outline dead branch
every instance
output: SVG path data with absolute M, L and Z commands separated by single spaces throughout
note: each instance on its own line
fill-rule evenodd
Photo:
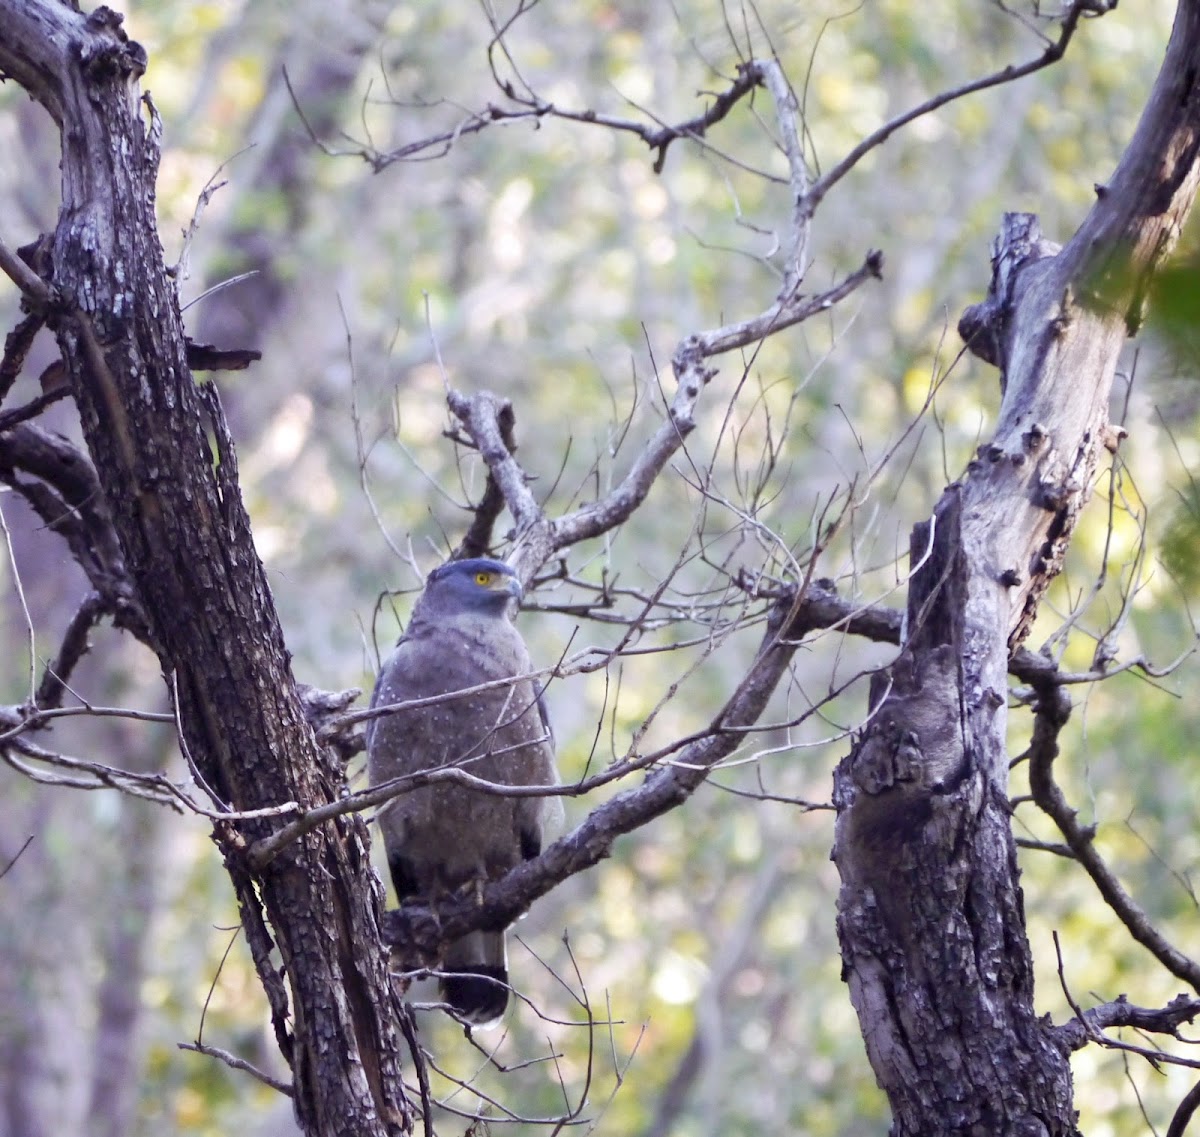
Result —
M 1057 961 L 1057 971 L 1062 991 L 1075 1016 L 1073 1024 L 1081 1029 L 1084 1040 L 1076 1042 L 1075 1050 L 1088 1042 L 1145 1058 L 1157 1071 L 1165 1064 L 1169 1064 L 1200 1069 L 1200 1060 L 1190 1059 L 1168 1052 L 1157 1046 L 1153 1048 L 1129 1043 L 1104 1034 L 1097 1021 L 1089 1017 L 1090 1012 L 1084 1012 L 1068 987 L 1059 936 L 1056 930 L 1053 935 Z M 1098 1018 L 1100 1023 L 1109 1018 L 1115 1018 L 1121 1026 L 1124 1018 L 1132 1016 L 1138 1029 L 1168 1033 L 1179 1039 L 1178 1022 L 1173 1020 L 1176 1013 L 1182 1016 L 1179 1021 L 1191 1021 L 1200 1010 L 1200 1002 L 1180 995 L 1165 1009 L 1148 1011 L 1141 1008 L 1130 1008 L 1122 995 L 1116 1002 L 1095 1009 L 1101 1012 Z
M 449 559 L 456 560 L 487 555 L 491 548 L 493 527 L 505 505 L 505 496 L 492 466 L 488 464 L 487 479 L 483 496 L 475 507 L 472 522 L 464 537 Z M 517 449 L 514 436 L 515 418 L 511 402 L 504 400 L 499 405 L 496 412 L 496 424 L 499 433 L 501 446 L 508 455 L 514 457 Z
M 54 297 L 50 287 L 16 254 L 0 239 L 0 268 L 17 286 L 28 300 L 40 309 L 46 309 L 53 305 Z
M 194 1043 L 180 1042 L 176 1044 L 179 1049 L 193 1052 L 217 1059 L 233 1069 L 248 1073 L 259 1081 L 290 1098 L 294 1096 L 295 1091 L 291 1083 L 284 1082 L 259 1069 L 250 1063 L 225 1050 L 199 1042 Z
M 698 141 L 704 138 L 710 128 L 725 118 L 737 103 L 763 82 L 757 64 L 753 62 L 739 66 L 737 74 L 727 89 L 715 95 L 706 110 L 690 119 L 676 124 L 649 124 L 593 111 L 560 107 L 533 94 L 519 95 L 513 85 L 503 80 L 497 80 L 506 97 L 515 104 L 512 108 L 489 103 L 483 110 L 469 113 L 453 127 L 385 152 L 380 152 L 368 145 L 356 145 L 347 149 L 336 149 L 321 139 L 309 122 L 285 74 L 293 104 L 312 141 L 327 155 L 338 157 L 352 156 L 362 158 L 378 173 L 396 162 L 427 160 L 444 156 L 463 138 L 497 125 L 550 118 L 601 127 L 638 136 L 656 155 L 653 167 L 656 173 L 662 172 L 668 147 L 677 139 L 685 138 Z
M 0 432 L 8 430 L 20 423 L 38 416 L 50 405 L 69 396 L 70 392 L 69 387 L 58 387 L 45 392 L 32 399 L 25 405 L 6 411 L 0 412 Z
M 1132 1005 L 1123 995 L 1117 999 L 1080 1012 L 1076 1017 L 1054 1028 L 1056 1035 L 1063 1045 L 1075 1052 L 1100 1038 L 1103 1030 L 1114 1027 L 1130 1027 L 1153 1034 L 1163 1034 L 1180 1039 L 1178 1028 L 1184 1023 L 1192 1023 L 1200 1013 L 1200 999 L 1180 994 L 1163 1008 L 1148 1008 Z
M 517 547 L 510 558 L 523 582 L 527 584 L 537 570 L 554 552 L 609 531 L 624 522 L 643 502 L 662 470 L 694 428 L 696 404 L 715 373 L 705 362 L 718 355 L 756 343 L 834 306 L 870 279 L 881 277 L 882 254 L 869 251 L 860 268 L 829 290 L 809 297 L 800 293 L 811 213 L 797 207 L 792 213 L 784 246 L 787 251 L 783 285 L 772 304 L 750 319 L 689 336 L 678 345 L 671 360 L 677 387 L 662 425 L 638 455 L 622 482 L 603 498 L 557 519 L 548 520 L 528 489 L 527 478 L 504 441 L 500 414 L 511 414 L 505 402 L 486 391 L 469 397 L 452 390 L 446 401 L 485 462 L 516 522 Z M 773 62 L 748 64 L 744 73 L 766 83 L 774 99 L 793 191 L 800 195 L 807 190 L 807 173 L 800 143 L 798 102 L 777 64 Z
M 1082 825 L 1053 776 L 1053 764 L 1059 753 L 1058 738 L 1071 713 L 1071 697 L 1062 686 L 1047 684 L 1038 688 L 1033 732 L 1028 752 L 1030 786 L 1035 802 L 1057 825 L 1074 857 L 1086 870 L 1104 899 L 1135 940 L 1147 948 L 1169 972 L 1200 990 L 1200 964 L 1182 953 L 1163 936 L 1149 916 L 1127 892 L 1099 854 L 1094 844 L 1094 830 Z
M 23 495 L 47 526 L 62 536 L 91 584 L 102 597 L 117 626 L 132 632 L 139 639 L 147 643 L 149 634 L 146 617 L 127 572 L 123 556 L 94 467 L 86 455 L 62 437 L 29 423 L 22 423 L 0 433 L 0 479 Z M 19 476 L 30 474 L 36 481 Z
M 0 403 L 5 398 L 22 370 L 27 354 L 37 334 L 45 324 L 45 315 L 39 312 L 35 312 L 28 315 L 6 336 L 3 356 L 0 360 Z
M 227 371 L 244 370 L 253 362 L 261 360 L 262 352 L 254 349 L 219 349 L 209 344 L 199 344 L 189 339 L 185 340 L 187 365 L 194 371 Z
M 58 651 L 53 661 L 47 664 L 35 696 L 36 707 L 41 711 L 59 707 L 75 667 L 90 648 L 89 635 L 107 609 L 101 593 L 93 591 L 84 598 L 68 624 Z
M 1058 39 L 1048 45 L 1039 57 L 1017 66 L 1009 65 L 996 72 L 943 92 L 896 116 L 865 138 L 814 184 L 808 196 L 810 214 L 834 186 L 853 169 L 864 156 L 887 140 L 895 132 L 911 122 L 965 96 L 997 86 L 1004 85 L 1048 67 L 1062 58 L 1084 15 L 1100 15 L 1116 6 L 1115 0 L 1073 0 L 1062 17 L 1062 26 Z
M 111 789 L 167 807 L 179 812 L 183 811 L 176 794 L 163 784 L 161 776 L 135 773 L 100 763 L 76 758 L 38 746 L 22 736 L 0 742 L 0 760 L 30 780 L 39 784 L 85 790 Z M 54 773 L 44 767 L 64 769 L 69 773 Z

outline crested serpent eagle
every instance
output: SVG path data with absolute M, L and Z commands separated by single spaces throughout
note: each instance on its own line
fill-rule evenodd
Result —
M 500 786 L 543 786 L 557 782 L 552 738 L 537 687 L 527 676 L 532 669 L 525 644 L 509 616 L 522 589 L 511 568 L 495 559 L 477 558 L 449 562 L 431 572 L 404 634 L 381 669 L 372 698 L 371 708 L 382 708 L 515 678 L 514 682 L 424 706 L 396 710 L 372 719 L 367 734 L 369 780 L 372 786 L 417 772 L 453 767 Z M 432 902 L 461 890 L 477 888 L 540 852 L 547 823 L 562 809 L 554 796 L 504 796 L 445 780 L 402 792 L 386 804 L 379 817 L 389 867 L 399 899 L 418 898 Z M 504 931 L 484 928 L 447 946 L 442 966 L 441 991 L 446 1002 L 467 1022 L 482 1026 L 497 1021 L 507 1005 L 508 981 Z

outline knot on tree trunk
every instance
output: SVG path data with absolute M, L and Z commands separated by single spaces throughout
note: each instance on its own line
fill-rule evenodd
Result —
M 954 647 L 941 644 L 919 658 L 905 651 L 891 668 L 876 677 L 873 684 L 874 717 L 835 773 L 835 802 L 848 827 L 842 833 L 853 852 L 852 861 L 866 870 L 866 876 L 889 875 L 903 857 L 903 847 L 922 840 L 927 825 L 935 820 L 971 771 L 963 739 L 959 669 Z M 839 836 L 839 856 L 845 850 Z
M 1062 246 L 1043 238 L 1037 216 L 1029 213 L 1008 212 L 1004 216 L 1001 228 L 992 245 L 992 277 L 986 300 L 966 308 L 958 324 L 959 334 L 971 352 L 1000 369 L 1002 392 L 1006 385 L 1008 339 L 1012 314 L 1016 309 L 1020 291 L 1025 287 L 1022 270 L 1034 262 L 1055 256 Z

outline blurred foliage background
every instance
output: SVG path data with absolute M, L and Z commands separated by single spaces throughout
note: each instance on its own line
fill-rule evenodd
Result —
M 188 247 L 187 323 L 194 339 L 265 352 L 249 372 L 216 376 L 239 446 L 242 482 L 301 681 L 368 688 L 424 574 L 460 539 L 483 480 L 478 464 L 448 441 L 441 360 L 454 386 L 492 389 L 514 400 L 520 458 L 554 512 L 596 496 L 623 474 L 671 393 L 670 354 L 683 336 L 766 308 L 778 284 L 775 256 L 788 204 L 765 91 L 713 130 L 708 147 L 674 144 L 659 175 L 636 139 L 581 122 L 511 122 L 378 172 L 364 159 L 439 132 L 502 97 L 488 70 L 489 14 L 475 3 L 139 1 L 126 4 L 127 28 L 150 52 L 145 82 L 165 126 L 158 204 L 168 261 L 178 258 L 201 191 L 219 181 Z M 989 242 L 1003 210 L 1035 211 L 1053 240 L 1072 233 L 1130 137 L 1167 41 L 1172 5 L 1152 0 L 1085 22 L 1064 61 L 1034 77 L 953 103 L 919 120 L 863 160 L 817 211 L 807 285 L 817 291 L 883 249 L 884 280 L 719 372 L 688 450 L 620 533 L 570 555 L 571 578 L 626 589 L 613 610 L 626 613 L 665 576 L 673 617 L 639 641 L 655 650 L 552 685 L 548 695 L 567 782 L 638 745 L 642 753 L 703 725 L 732 690 L 761 633 L 740 629 L 706 652 L 706 609 L 728 571 L 805 561 L 822 515 L 844 519 L 816 570 L 862 601 L 902 605 L 908 533 L 986 437 L 1000 397 L 995 370 L 960 355 L 956 318 L 987 287 Z M 420 1020 L 452 1107 L 474 1111 L 470 1080 L 524 1119 L 557 1116 L 586 1090 L 599 1133 L 691 1136 L 768 1130 L 823 1135 L 885 1132 L 887 1120 L 838 971 L 829 774 L 865 710 L 865 671 L 892 653 L 827 635 L 800 654 L 773 721 L 816 715 L 769 732 L 682 809 L 619 843 L 613 859 L 547 897 L 517 929 L 511 972 L 530 1000 L 482 1042 L 509 1071 L 502 1074 L 435 1013 Z M 198 1037 L 281 1074 L 225 877 L 200 819 L 170 816 L 123 797 L 40 787 L 0 770 L 0 866 L 35 837 L 0 886 L 0 1137 L 45 1133 L 286 1135 L 294 1132 L 288 1102 L 243 1075 L 175 1046 Z M 657 3 L 583 1 L 535 6 L 504 39 L 526 82 L 555 105 L 654 122 L 690 119 L 746 55 L 777 52 L 801 99 L 813 168 L 826 169 L 883 121 L 935 93 L 1039 53 L 1056 26 L 1033 9 L 986 2 Z M 1113 417 L 1131 431 L 1120 458 L 1100 478 L 1069 562 L 1034 631 L 1080 670 L 1129 598 L 1118 649 L 1165 664 L 1191 647 L 1200 540 L 1194 339 L 1195 263 L 1187 241 L 1115 386 Z M 1124 675 L 1078 693 L 1058 772 L 1123 881 L 1183 949 L 1195 943 L 1199 721 L 1188 663 L 1162 682 Z M 1026 852 L 1024 887 L 1043 1010 L 1068 1018 L 1050 934 L 1057 929 L 1073 998 L 1162 1002 L 1179 987 L 1130 939 L 1070 861 Z M 10 84 L 0 92 L 0 229 L 14 246 L 55 225 L 58 145 L 46 116 Z M 1082 1129 L 1098 1137 L 1164 1125 L 1189 1080 L 1093 1047 L 1074 1058 Z M 35 630 L 34 655 L 48 655 L 86 586 L 61 543 L 8 494 L 0 503 Z M 624 629 L 571 615 L 581 587 L 548 578 L 520 622 L 537 662 L 618 641 Z M 55 727 L 55 742 L 78 754 L 182 776 L 170 731 L 114 719 Z M 94 703 L 163 706 L 156 661 L 107 632 L 77 686 Z M 3 702 L 27 691 L 29 637 L 10 562 L 5 565 Z M 1018 836 L 1053 841 L 1049 826 L 1025 803 L 1015 811 Z M 45 338 L 13 398 L 30 395 L 55 349 Z M 0 320 L 17 321 L 15 290 L 0 284 Z M 1012 754 L 1023 751 L 1029 719 L 1015 712 Z M 58 403 L 49 425 L 75 434 L 70 410 Z M 438 1132 L 462 1133 L 468 1122 L 444 1114 Z M 567 800 L 568 825 L 591 803 Z

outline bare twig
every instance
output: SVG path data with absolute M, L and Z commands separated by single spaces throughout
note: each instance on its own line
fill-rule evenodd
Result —
M 1071 993 L 1067 984 L 1060 940 L 1056 930 L 1053 934 L 1060 986 L 1074 1014 L 1074 1018 L 1054 1028 L 1054 1033 L 1063 1045 L 1074 1051 L 1080 1049 L 1089 1042 L 1110 1042 L 1100 1033 L 1110 1027 L 1131 1027 L 1147 1033 L 1164 1034 L 1179 1039 L 1179 1027 L 1184 1023 L 1193 1022 L 1200 1013 L 1200 999 L 1181 994 L 1162 1008 L 1147 1008 L 1133 1005 L 1123 996 L 1084 1011 Z
M 4 242 L 0 239 L 0 268 L 17 286 L 27 298 L 42 308 L 51 306 L 54 298 L 50 288 L 20 257 L 10 250 Z
M 72 395 L 69 386 L 62 386 L 43 393 L 35 397 L 24 405 L 0 413 L 0 431 L 5 431 L 20 423 L 36 417 L 50 405 Z
M 35 697 L 35 686 L 36 644 L 34 627 L 12 541 L 11 534 L 3 508 L 0 508 L 0 532 L 2 532 L 7 551 L 11 578 L 23 613 L 28 641 L 29 659 L 29 696 L 31 703 Z
M 178 259 L 173 267 L 169 270 L 175 281 L 177 291 L 190 276 L 190 253 L 192 244 L 198 232 L 203 214 L 214 195 L 228 183 L 224 180 L 218 181 L 226 167 L 243 154 L 254 147 L 252 143 L 236 152 L 218 166 L 205 184 L 198 196 L 189 224 L 183 232 L 183 238 Z
M 810 215 L 825 196 L 868 153 L 879 146 L 903 126 L 952 102 L 974 93 L 1015 81 L 1049 66 L 1062 58 L 1084 14 L 1095 11 L 1094 0 L 1073 0 L 1065 14 L 1058 39 L 1047 46 L 1039 57 L 1017 66 L 1009 65 L 991 74 L 942 92 L 896 116 L 865 138 L 840 161 L 814 183 L 808 195 L 808 206 Z
M 248 1073 L 261 1082 L 288 1097 L 294 1097 L 294 1089 L 292 1085 L 275 1078 L 242 1059 L 222 1049 L 207 1044 L 180 1042 L 176 1044 L 179 1049 L 194 1052 L 217 1059 L 234 1069 Z
M 8 708 L 0 708 L 0 724 L 6 728 L 0 734 L 0 743 L 7 742 L 28 731 L 37 729 L 56 719 L 71 717 L 91 717 L 118 718 L 157 723 L 171 723 L 175 720 L 169 713 L 146 711 L 129 708 L 85 704 L 81 706 L 61 707 L 47 707 L 35 706 L 18 708 L 4 713 Z
M 1116 1000 L 1084 1011 L 1072 995 L 1066 981 L 1060 941 L 1056 930 L 1053 935 L 1057 959 L 1057 971 L 1061 988 L 1075 1016 L 1071 1021 L 1053 1029 L 1061 1044 L 1074 1052 L 1091 1043 L 1141 1056 L 1157 1068 L 1163 1063 L 1200 1069 L 1200 1060 L 1189 1059 L 1163 1050 L 1134 1045 L 1105 1035 L 1102 1031 L 1108 1027 L 1132 1027 L 1145 1033 L 1165 1034 L 1180 1040 L 1178 1028 L 1183 1022 L 1192 1022 L 1200 1013 L 1200 1001 L 1181 994 L 1163 1008 L 1143 1008 L 1132 1005 L 1122 996 Z
M 0 872 L 0 879 L 7 875 L 27 849 L 34 839 L 35 834 L 31 834 L 25 840 L 17 851 L 9 860 Z
M 92 591 L 84 598 L 68 624 L 55 659 L 46 666 L 34 698 L 34 704 L 42 713 L 59 707 L 75 667 L 90 647 L 89 634 L 106 610 L 103 599 L 98 592 Z
M 199 1046 L 203 1044 L 203 1032 L 209 1006 L 222 970 L 228 957 L 242 930 L 240 925 L 233 929 L 231 937 L 223 952 L 211 982 L 202 1007 L 200 1021 L 197 1032 L 196 1045 Z
M 1147 948 L 1169 972 L 1200 990 L 1200 964 L 1182 953 L 1163 936 L 1148 915 L 1126 891 L 1096 850 L 1093 830 L 1079 824 L 1077 813 L 1069 804 L 1053 777 L 1052 766 L 1059 753 L 1058 735 L 1070 716 L 1071 699 L 1062 686 L 1047 685 L 1038 689 L 1033 734 L 1029 749 L 1029 781 L 1034 800 L 1055 822 L 1074 856 L 1089 874 L 1104 899 L 1135 940 Z
M 38 784 L 85 790 L 115 789 L 127 794 L 181 811 L 176 795 L 163 782 L 160 776 L 139 774 L 49 751 L 20 737 L 0 745 L 0 760 Z M 46 772 L 41 765 L 72 771 L 69 775 Z M 25 758 L 41 764 L 35 767 Z
M 6 398 L 12 386 L 20 374 L 29 350 L 37 334 L 44 325 L 46 316 L 40 312 L 34 312 L 22 319 L 6 338 L 3 357 L 0 361 L 0 401 Z
M 727 89 L 711 97 L 712 101 L 701 114 L 677 124 L 645 123 L 593 111 L 560 107 L 532 93 L 518 94 L 512 84 L 504 80 L 497 80 L 505 94 L 514 104 L 512 108 L 491 104 L 478 111 L 468 111 L 455 126 L 382 153 L 367 145 L 355 145 L 345 149 L 335 149 L 318 136 L 299 105 L 285 70 L 284 76 L 296 110 L 312 141 L 328 156 L 358 156 L 378 172 L 397 162 L 437 159 L 448 153 L 461 138 L 481 132 L 493 126 L 551 118 L 601 127 L 636 136 L 650 149 L 657 152 L 653 168 L 657 174 L 663 169 L 668 148 L 674 140 L 684 138 L 701 141 L 710 128 L 725 118 L 736 104 L 763 81 L 754 63 L 741 65 L 736 76 Z
M 1072 860 L 1076 859 L 1074 853 L 1069 846 L 1061 843 L 1046 842 L 1028 838 L 1016 837 L 1015 842 L 1019 847 L 1037 851 L 1046 852 L 1063 858 Z
M 204 291 L 180 307 L 180 312 L 182 313 L 209 297 L 227 288 L 234 286 L 259 274 L 259 269 L 252 269 L 215 283 Z
M 350 376 L 350 411 L 353 428 L 359 484 L 378 530 L 385 542 L 398 559 L 403 559 L 404 555 L 394 542 L 385 524 L 372 492 L 368 470 L 371 448 L 365 444 L 358 402 L 358 375 L 354 353 L 354 344 L 348 316 L 339 292 L 337 297 L 338 307 L 345 333 L 346 355 Z

